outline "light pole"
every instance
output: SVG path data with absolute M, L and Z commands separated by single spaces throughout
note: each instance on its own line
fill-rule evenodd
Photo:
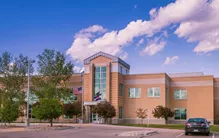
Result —
M 84 123 L 84 113 L 82 112 L 84 112 L 83 108 L 84 104 L 84 95 L 83 82 L 84 68 L 82 68 L 80 72 L 81 73 L 81 77 L 82 89 L 82 103 L 81 107 L 82 115 L 82 121 L 81 119 L 82 122 L 80 123 Z
M 27 109 L 26 113 L 27 111 L 26 116 L 26 124 L 24 125 L 29 126 L 29 102 L 30 88 L 30 63 L 34 63 L 36 61 L 32 60 L 28 60 L 28 83 L 27 96 Z

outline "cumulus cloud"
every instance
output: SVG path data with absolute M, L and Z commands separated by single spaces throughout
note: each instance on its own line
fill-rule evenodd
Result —
M 128 53 L 124 54 L 124 46 L 125 46 L 133 42 L 133 39 L 143 36 L 153 40 L 149 43 L 145 44 L 146 46 L 141 53 L 151 55 L 153 55 L 162 50 L 165 46 L 167 40 L 157 41 L 153 41 L 155 35 L 163 32 L 163 34 L 167 39 L 168 35 L 168 32 L 163 31 L 166 27 L 170 27 L 174 26 L 174 33 L 179 37 L 185 38 L 189 42 L 198 42 L 197 46 L 194 48 L 194 52 L 201 53 L 207 53 L 219 49 L 219 10 L 218 6 L 219 4 L 219 0 L 177 0 L 163 7 L 156 8 L 152 8 L 149 12 L 150 20 L 140 20 L 132 21 L 124 28 L 120 30 L 113 30 L 109 31 L 100 25 L 96 25 L 83 29 L 76 34 L 73 42 L 71 47 L 67 50 L 67 54 L 71 56 L 74 60 L 81 61 L 87 57 L 97 52 L 101 51 L 126 58 L 128 57 Z
M 176 64 L 174 63 L 180 58 L 178 56 L 175 56 L 171 57 L 166 57 L 166 59 L 164 63 L 164 65 L 172 64 Z
M 156 53 L 162 50 L 163 50 L 164 46 L 165 48 L 166 42 L 164 40 L 160 40 L 159 42 L 159 38 L 157 38 L 153 40 L 149 42 L 148 42 L 147 46 L 143 49 L 142 53 L 144 53 L 151 56 L 155 55 Z
M 75 38 L 84 38 L 82 37 L 87 38 L 88 36 L 88 38 L 93 36 L 93 33 L 104 33 L 108 30 L 99 25 L 94 25 L 92 26 L 91 26 L 87 28 L 80 30 L 77 34 L 76 32 Z

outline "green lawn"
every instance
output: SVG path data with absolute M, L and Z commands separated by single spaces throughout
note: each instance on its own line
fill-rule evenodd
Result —
M 175 129 L 184 130 L 184 124 L 169 124 L 168 126 L 160 124 L 150 124 L 149 127 L 152 128 L 160 128 Z M 140 124 L 117 124 L 123 126 L 127 126 L 142 127 L 147 127 L 147 124 L 142 125 Z M 211 125 L 210 128 L 212 132 L 219 132 L 219 125 Z

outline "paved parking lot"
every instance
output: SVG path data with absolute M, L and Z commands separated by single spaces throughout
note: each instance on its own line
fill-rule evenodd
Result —
M 215 138 L 219 138 L 218 134 L 213 133 L 212 132 L 210 136 L 198 135 L 193 135 L 185 136 L 182 130 L 174 130 L 156 129 L 139 128 L 125 127 L 116 126 L 92 125 L 88 125 L 86 126 L 77 126 L 80 127 L 76 129 L 62 130 L 39 132 L 30 132 L 25 131 L 21 132 L 4 132 L 0 133 L 0 138 L 104 138 L 118 138 L 117 134 L 124 133 L 124 132 L 141 131 L 146 131 L 151 130 L 149 131 L 156 130 L 157 132 L 158 133 L 153 133 L 150 135 L 144 137 L 147 138 L 195 138 L 202 137 Z M 128 136 L 124 136 L 120 138 L 145 138 L 142 136 L 134 136 L 130 137 Z

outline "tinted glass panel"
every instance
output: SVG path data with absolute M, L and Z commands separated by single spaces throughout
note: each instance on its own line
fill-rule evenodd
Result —
M 148 97 L 153 97 L 153 88 L 148 88 Z
M 159 97 L 160 95 L 160 88 L 154 88 L 154 95 L 155 97 Z
M 180 99 L 180 90 L 175 90 L 174 93 L 174 99 Z

